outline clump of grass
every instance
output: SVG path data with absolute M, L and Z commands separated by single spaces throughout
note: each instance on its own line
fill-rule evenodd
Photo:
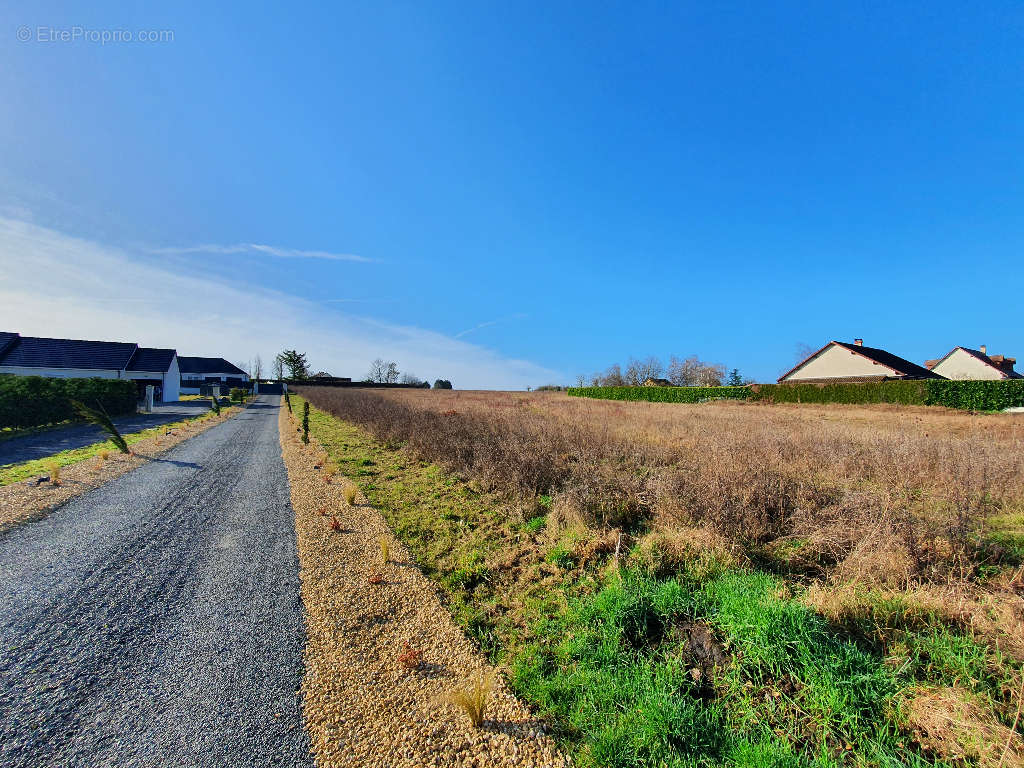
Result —
M 354 485 L 350 485 L 345 488 L 343 493 L 345 501 L 349 506 L 354 506 L 358 492 L 358 489 Z
M 60 464 L 56 462 L 50 462 L 47 466 L 49 474 L 49 482 L 55 486 L 61 486 L 61 481 L 60 476 L 61 468 Z
M 106 449 L 100 449 L 97 454 L 100 462 L 106 462 L 110 455 L 110 451 Z
M 342 528 L 340 520 L 335 516 L 333 516 L 329 524 L 330 531 L 339 532 Z
M 98 408 L 93 408 L 80 401 L 72 400 L 71 402 L 76 412 L 85 419 L 96 424 L 109 435 L 109 439 L 121 453 L 129 453 L 128 445 L 101 404 L 97 403 Z
M 524 526 L 524 528 L 527 532 L 536 533 L 543 529 L 546 525 L 546 515 L 540 515 L 530 519 Z
M 382 557 L 382 559 L 385 564 L 389 562 L 390 556 L 390 540 L 385 536 L 380 536 L 379 540 Z
M 333 463 L 328 463 L 323 466 L 323 475 L 326 483 L 330 484 L 337 472 L 337 468 Z
M 490 697 L 494 687 L 494 672 L 487 672 L 474 676 L 464 687 L 452 691 L 449 697 L 451 702 L 465 713 L 474 727 L 478 728 L 482 726 Z

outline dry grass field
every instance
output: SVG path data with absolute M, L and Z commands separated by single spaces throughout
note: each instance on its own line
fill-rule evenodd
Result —
M 688 405 L 574 399 L 561 394 L 322 388 L 303 392 L 317 408 L 315 422 L 344 472 L 355 475 L 429 573 L 445 587 L 455 612 L 485 649 L 508 666 L 516 690 L 556 722 L 584 765 L 1014 765 L 1022 754 L 1019 716 L 1024 639 L 1021 567 L 1024 556 L 1024 417 L 889 406 L 792 406 L 731 402 Z

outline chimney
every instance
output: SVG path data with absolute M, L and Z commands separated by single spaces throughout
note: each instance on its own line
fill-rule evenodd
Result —
M 981 353 L 984 355 L 987 355 L 987 347 L 985 344 L 981 344 L 979 348 Z
M 863 339 L 859 338 L 855 338 L 857 339 L 854 339 L 854 345 L 857 346 L 863 346 Z

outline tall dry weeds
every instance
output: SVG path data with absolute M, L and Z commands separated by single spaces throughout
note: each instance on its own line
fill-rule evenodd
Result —
M 489 489 L 522 498 L 524 510 L 541 494 L 554 497 L 561 515 L 578 519 L 591 528 L 637 532 L 650 528 L 707 528 L 761 557 L 781 557 L 798 566 L 844 579 L 878 580 L 939 579 L 994 555 L 980 544 L 986 527 L 995 516 L 1024 511 L 1024 431 L 1012 417 L 975 417 L 940 410 L 843 407 L 804 408 L 733 403 L 692 406 L 583 400 L 559 395 L 347 389 L 305 387 L 300 390 L 315 406 L 363 427 L 381 441 L 399 446 Z

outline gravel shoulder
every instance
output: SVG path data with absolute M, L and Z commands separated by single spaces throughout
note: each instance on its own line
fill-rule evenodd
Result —
M 301 713 L 302 650 L 305 637 L 295 544 L 294 520 L 278 438 L 277 397 L 264 397 L 244 412 L 173 448 L 163 456 L 65 503 L 44 519 L 14 527 L 0 536 L 0 765 L 21 768 L 32 766 L 313 766 Z
M 499 679 L 481 728 L 473 728 L 464 714 L 448 701 L 451 691 L 464 686 L 468 678 L 491 669 L 445 608 L 431 582 L 417 569 L 380 514 L 359 495 L 350 506 L 343 495 L 350 482 L 337 476 L 329 483 L 316 467 L 319 450 L 314 441 L 305 447 L 296 433 L 296 421 L 282 408 L 280 429 L 282 450 L 290 481 L 298 544 L 302 595 L 306 610 L 308 639 L 305 652 L 306 674 L 303 683 L 305 721 L 318 766 L 566 766 L 544 727 Z M 407 647 L 422 653 L 422 662 L 414 669 L 404 669 L 398 658 Z M 380 539 L 388 541 L 390 558 L 384 563 Z

